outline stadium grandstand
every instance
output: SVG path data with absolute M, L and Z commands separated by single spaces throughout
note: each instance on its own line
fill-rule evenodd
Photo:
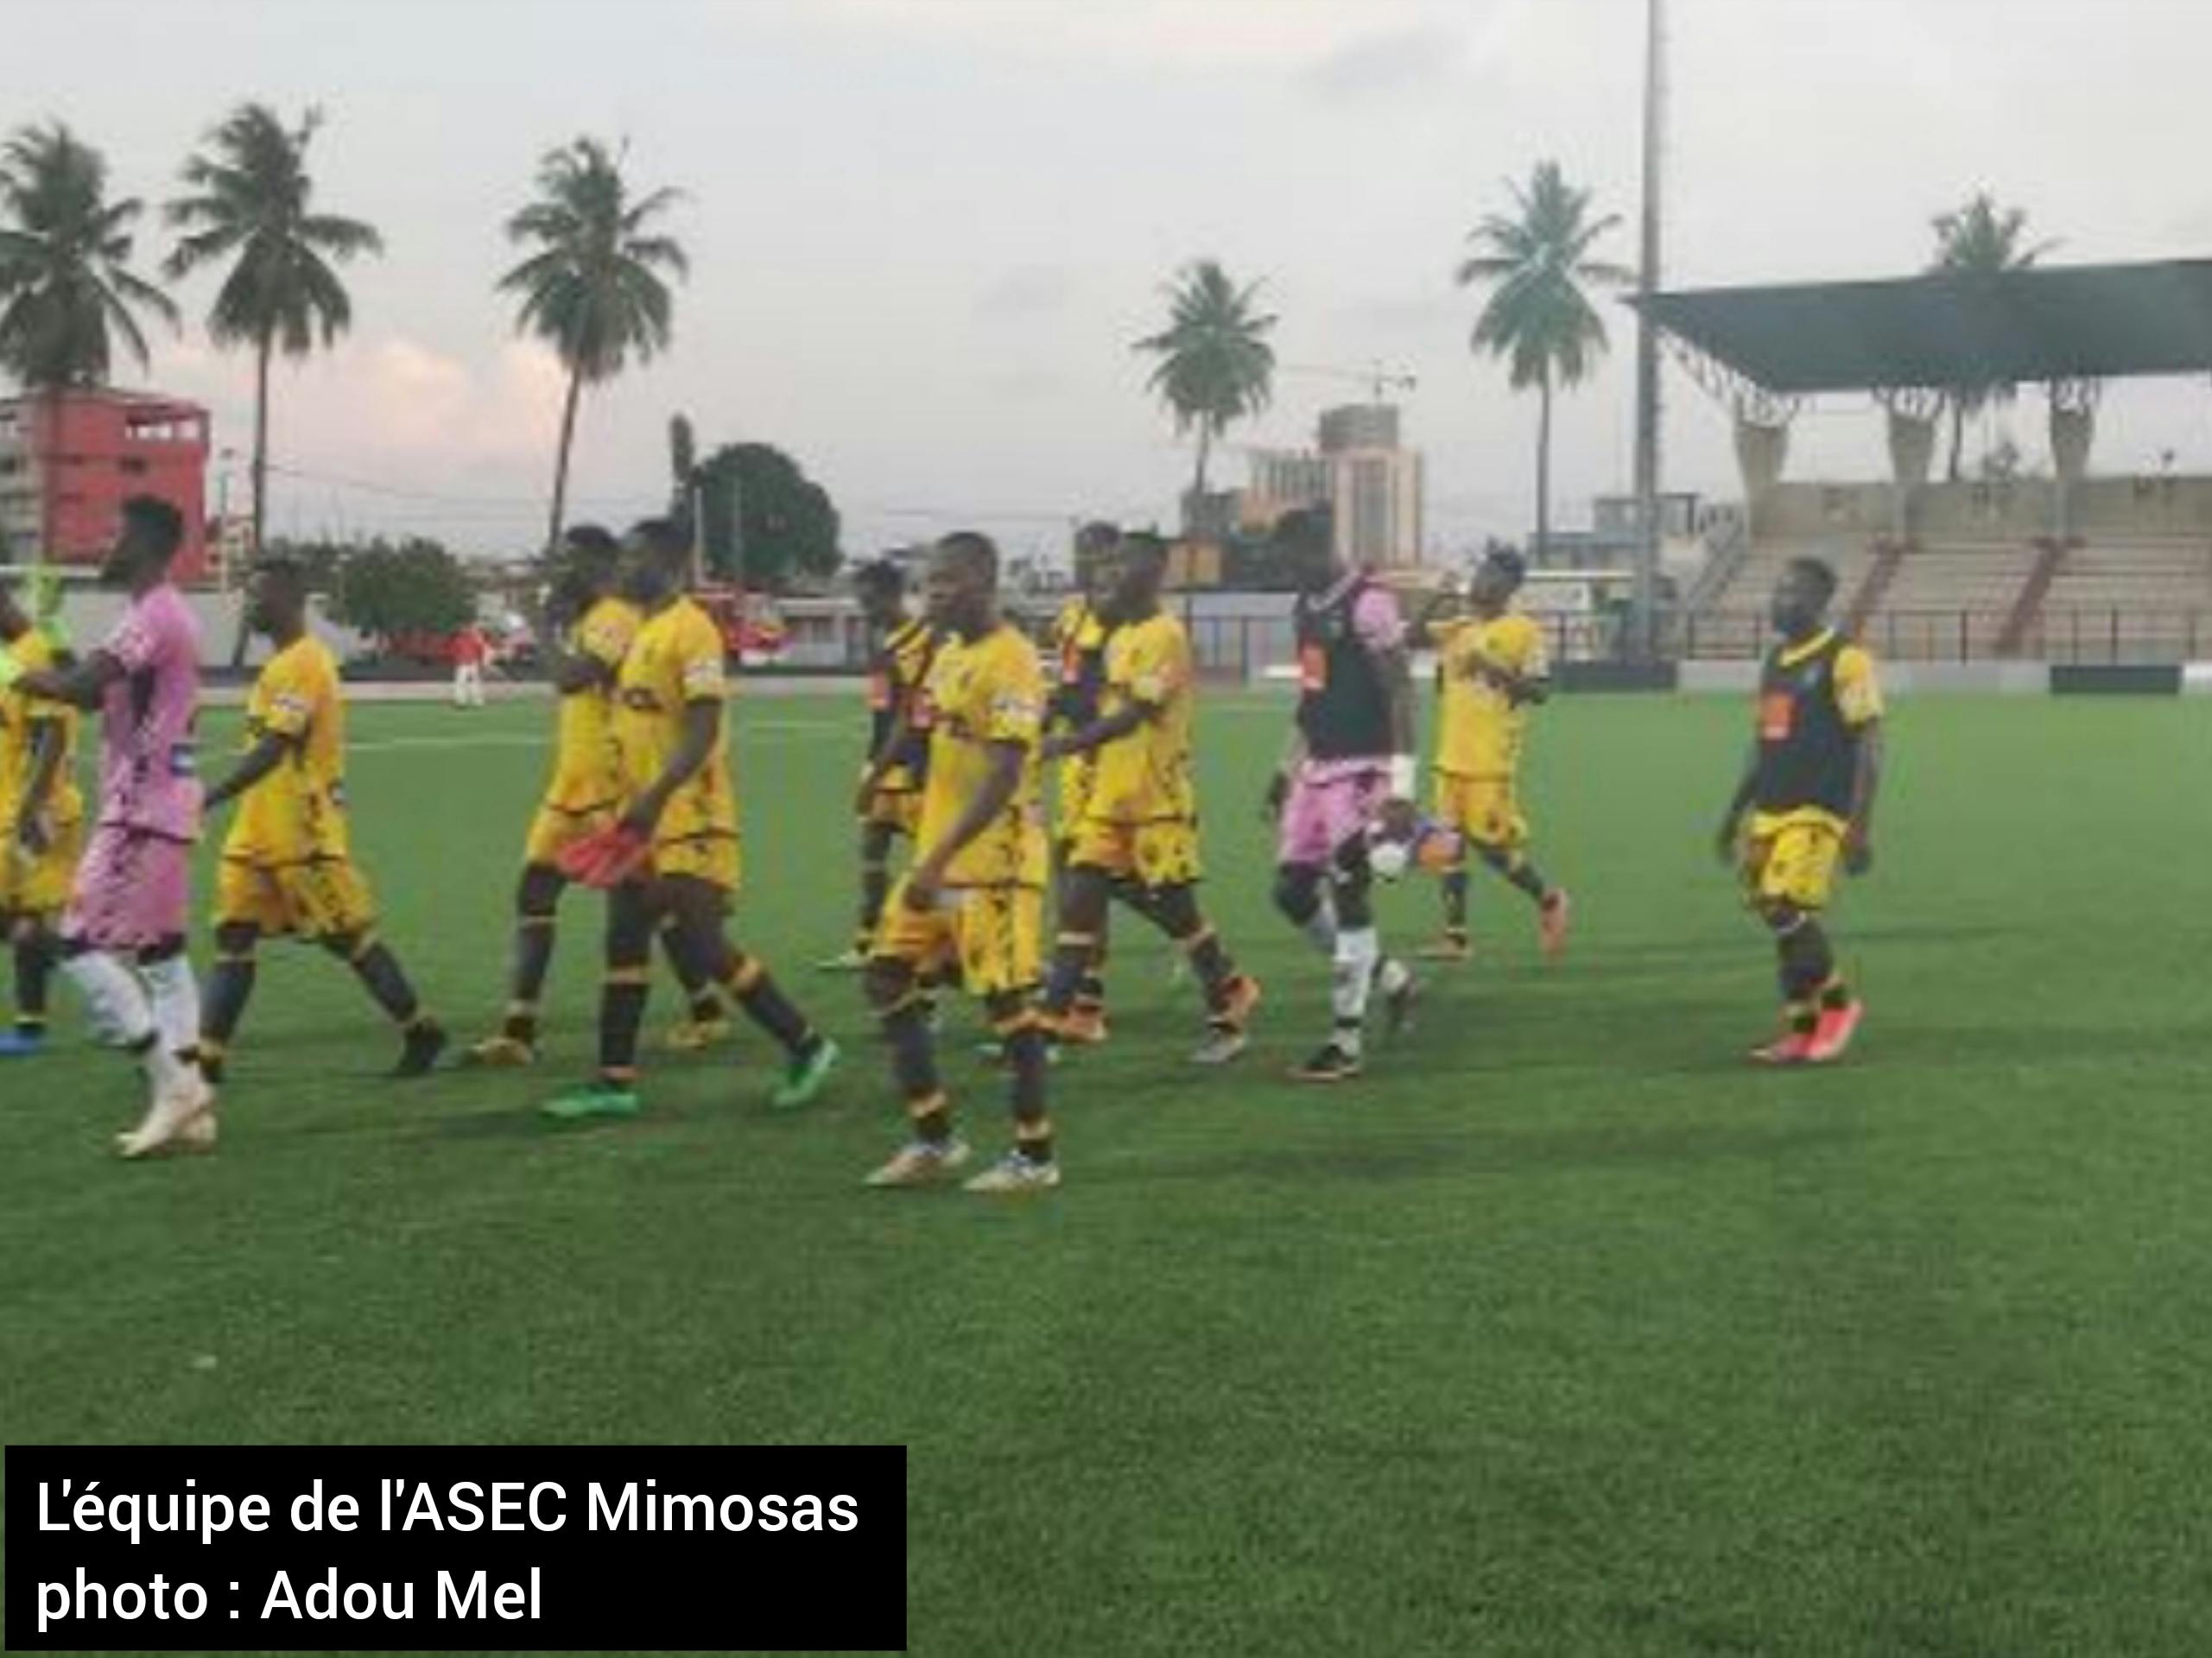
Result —
M 1768 643 L 1764 601 L 1782 564 L 1799 555 L 1820 556 L 1838 570 L 1847 623 L 1886 656 L 1909 661 L 2038 660 L 2064 663 L 2165 664 L 2212 655 L 2212 477 L 2096 475 L 2091 465 L 2099 389 L 2107 380 L 2135 376 L 2200 376 L 2212 370 L 2212 260 L 2144 264 L 2025 269 L 1984 277 L 1936 274 L 1896 280 L 1661 293 L 1649 302 L 1675 353 L 1733 417 L 1746 498 L 1743 530 L 1714 541 L 1708 568 L 1686 591 L 1676 620 L 1677 649 L 1694 659 L 1754 656 Z M 1929 478 L 1950 387 L 2040 387 L 2048 415 L 2051 472 L 1940 483 Z M 1826 482 L 1784 479 L 1791 421 L 1807 398 L 1834 392 L 1871 395 L 1886 425 L 1892 472 L 1887 479 Z

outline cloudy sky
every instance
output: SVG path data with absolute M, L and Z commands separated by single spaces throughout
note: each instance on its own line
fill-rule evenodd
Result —
M 158 199 L 195 136 L 238 98 L 324 106 L 320 203 L 382 226 L 390 256 L 355 271 L 356 331 L 337 354 L 278 376 L 274 530 L 429 529 L 485 551 L 525 545 L 542 512 L 561 377 L 491 286 L 513 255 L 499 231 L 545 148 L 580 131 L 627 139 L 636 178 L 689 193 L 673 225 L 694 256 L 669 355 L 586 399 L 576 457 L 580 512 L 618 518 L 660 497 L 668 414 L 688 411 L 707 443 L 743 437 L 781 444 L 833 490 L 855 550 L 975 520 L 1024 547 L 1060 538 L 1074 515 L 1166 519 L 1189 461 L 1152 405 L 1127 343 L 1155 325 L 1162 280 L 1199 254 L 1264 283 L 1283 364 L 1353 368 L 1377 360 L 1418 376 L 1406 419 L 1429 458 L 1433 540 L 1452 547 L 1529 522 L 1533 409 L 1465 348 L 1474 301 L 1448 281 L 1466 231 L 1536 159 L 1552 156 L 1633 224 L 1644 0 L 10 0 L 0 122 L 59 116 L 108 152 L 120 190 Z M 1925 262 L 1930 215 L 1983 185 L 2025 205 L 2074 261 L 2212 253 L 2211 8 L 2200 0 L 1673 0 L 1667 279 L 1683 284 L 1902 273 Z M 1567 522 L 1628 476 L 1631 332 L 1619 313 L 1611 364 L 1561 409 L 1555 497 Z M 2100 450 L 2107 465 L 2147 465 L 2161 448 L 2212 468 L 2212 416 L 2201 384 L 2131 387 L 2108 401 Z M 223 443 L 249 441 L 247 365 L 212 353 L 195 329 L 160 346 L 153 382 L 212 403 Z M 1669 376 L 1669 483 L 1725 494 L 1733 487 L 1725 421 L 1684 378 Z M 1862 402 L 1835 400 L 1803 418 L 1791 471 L 1869 475 L 1882 466 L 1879 426 Z M 1296 443 L 1347 382 L 1285 370 L 1271 412 L 1237 439 Z M 2043 450 L 2039 402 L 2012 417 L 2025 447 Z M 196 318 L 210 296 L 204 279 L 179 296 Z

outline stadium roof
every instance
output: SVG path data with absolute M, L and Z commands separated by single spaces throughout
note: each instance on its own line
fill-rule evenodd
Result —
M 1681 342 L 1750 382 L 1778 395 L 2212 372 L 2212 258 L 2139 264 L 2035 268 L 1988 275 L 1934 274 L 1900 279 L 1662 292 L 1651 298 L 1653 318 Z

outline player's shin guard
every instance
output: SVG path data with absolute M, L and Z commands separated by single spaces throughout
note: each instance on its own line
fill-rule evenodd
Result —
M 1373 926 L 1341 929 L 1333 955 L 1331 1001 L 1334 1021 L 1334 1041 L 1343 1053 L 1357 1055 L 1362 1049 L 1367 1006 L 1380 958 L 1379 937 Z
M 1833 995 L 1838 1006 L 1848 1001 L 1848 990 L 1835 971 L 1832 947 L 1816 918 L 1794 908 L 1780 907 L 1768 913 L 1767 919 L 1776 935 L 1779 986 L 1790 1028 L 1810 1035 L 1826 998 Z
M 139 971 L 147 989 L 149 1007 L 158 1033 L 161 1047 L 172 1060 L 176 1073 L 197 1075 L 201 1009 L 200 988 L 185 951 L 182 939 L 166 941 L 140 958 Z
M 721 993 L 715 983 L 713 967 L 689 940 L 679 919 L 672 916 L 662 924 L 659 934 L 664 956 L 687 997 L 687 1016 L 696 1024 L 713 1023 L 723 1019 L 726 1010 Z
M 199 1054 L 202 1073 L 211 1084 L 222 1081 L 230 1044 L 252 994 L 257 973 L 257 936 L 252 929 L 227 926 L 217 929 L 215 959 L 210 972 L 200 1024 Z
M 866 988 L 869 999 L 878 1012 L 890 1054 L 891 1072 L 917 1138 L 940 1145 L 952 1137 L 953 1127 L 949 1104 L 939 1077 L 927 999 L 910 966 L 903 962 L 879 960 L 870 963 Z
M 510 1005 L 501 1034 L 513 1041 L 532 1045 L 537 1037 L 539 1006 L 555 946 L 557 903 L 565 882 L 557 870 L 535 864 L 524 868 L 517 897 L 517 925 L 510 975 Z
M 26 1039 L 43 1036 L 48 1022 L 50 978 L 56 961 L 56 940 L 41 927 L 27 921 L 16 935 L 13 947 L 16 1007 L 14 1028 Z
M 1484 846 L 1477 849 L 1484 862 L 1534 902 L 1543 903 L 1551 890 L 1549 883 L 1530 861 L 1518 850 Z
M 1147 913 L 1183 952 L 1201 985 L 1209 1014 L 1219 1020 L 1233 1004 L 1238 972 L 1233 960 L 1200 910 L 1195 889 L 1187 883 L 1162 888 L 1150 896 Z
M 1095 932 L 1070 928 L 1057 933 L 1043 1001 L 1047 1012 L 1056 1019 L 1068 1014 L 1079 1004 L 1087 980 L 1095 984 L 1091 970 L 1099 946 L 1099 937 Z
M 993 1025 L 1001 1036 L 1010 1079 L 1010 1102 L 1014 1120 L 1017 1152 L 1033 1162 L 1051 1162 L 1054 1154 L 1052 1125 L 1047 1111 L 1046 1080 L 1049 1060 L 1046 1032 L 1037 1013 L 1016 1003 L 1011 1013 L 1003 1001 L 993 1010 Z
M 808 1021 L 780 990 L 762 963 L 741 952 L 733 952 L 732 962 L 722 984 L 756 1024 L 770 1035 L 794 1059 L 811 1053 L 823 1040 Z
M 404 1028 L 414 1026 L 426 1017 L 418 997 L 393 952 L 373 934 L 364 934 L 356 940 L 333 941 L 332 949 L 342 954 L 360 984 L 387 1016 Z
M 1463 855 L 1447 866 L 1442 874 L 1441 883 L 1444 934 L 1448 941 L 1464 945 L 1468 938 L 1467 908 L 1469 888 L 1469 871 Z

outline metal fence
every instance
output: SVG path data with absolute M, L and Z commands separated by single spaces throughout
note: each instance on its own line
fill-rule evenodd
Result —
M 1958 662 L 2014 660 L 2072 665 L 2162 665 L 2198 661 L 2212 648 L 2212 611 L 2189 610 L 2162 611 L 2097 608 L 2045 611 L 2029 623 L 2013 649 L 2000 650 L 2010 610 L 1884 610 L 1866 620 L 1859 636 L 1878 656 L 1901 661 Z M 1695 660 L 1757 659 L 1775 644 L 1775 630 L 1764 611 L 1690 613 L 1669 631 L 1678 655 Z

